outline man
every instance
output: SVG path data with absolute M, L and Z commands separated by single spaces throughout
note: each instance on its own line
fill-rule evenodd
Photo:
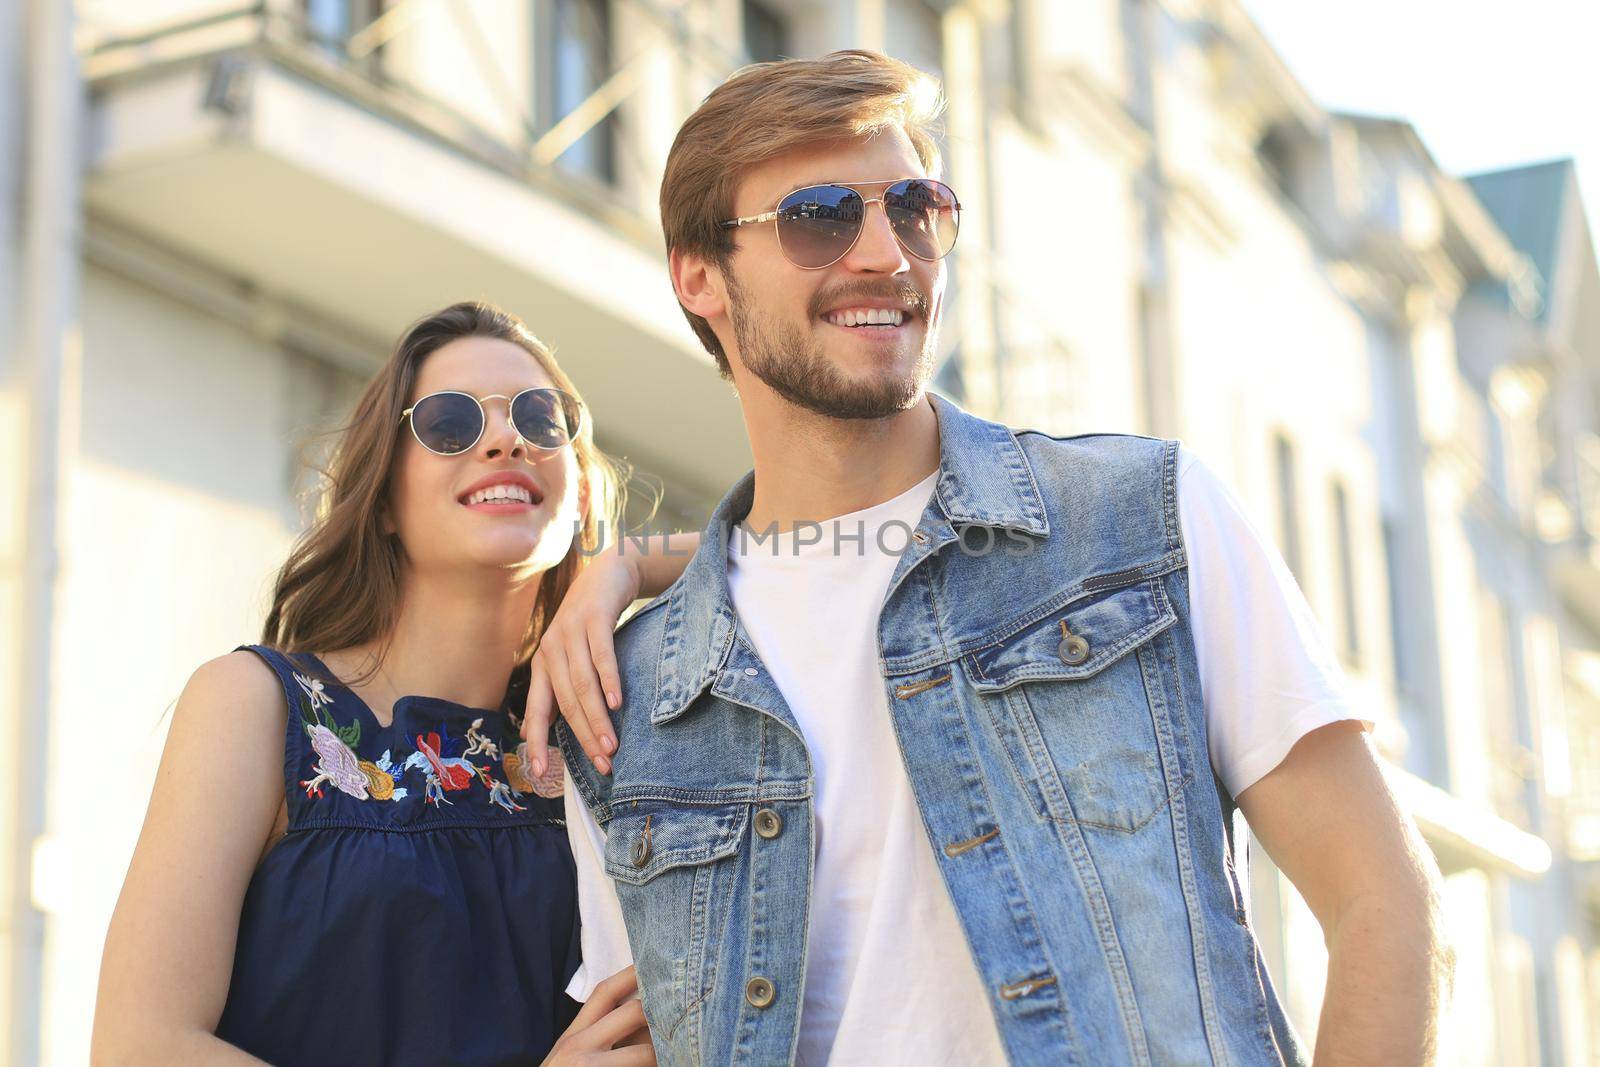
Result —
M 1322 923 L 1331 956 L 1317 1063 L 1403 1065 L 1428 1061 L 1449 957 L 1437 934 L 1436 866 L 1389 792 L 1298 587 L 1222 485 L 1176 441 L 1113 433 L 1060 438 L 986 423 L 927 393 L 960 205 L 937 179 L 936 88 L 906 64 L 855 50 L 745 69 L 711 94 L 683 126 L 669 156 L 660 197 L 673 283 L 692 326 L 739 394 L 756 466 L 720 503 L 683 577 L 614 634 L 624 694 L 612 731 L 593 684 L 559 684 L 571 840 L 580 878 L 585 964 L 569 990 L 581 1000 L 597 978 L 633 961 L 662 1064 L 1306 1064 L 1261 962 L 1235 861 L 1235 805 Z M 549 710 L 531 709 L 528 735 L 541 738 Z

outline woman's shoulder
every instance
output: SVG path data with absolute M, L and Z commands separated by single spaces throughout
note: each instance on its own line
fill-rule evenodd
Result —
M 181 719 L 201 719 L 200 728 L 215 726 L 215 718 L 224 716 L 232 728 L 240 728 L 251 722 L 263 728 L 273 724 L 281 730 L 285 705 L 285 691 L 278 674 L 265 658 L 253 651 L 241 648 L 203 662 L 191 675 L 180 698 L 174 721 L 175 729 Z
M 191 675 L 189 686 L 209 692 L 233 692 L 243 697 L 263 698 L 276 695 L 280 688 L 276 672 L 265 657 L 252 649 L 258 646 L 242 646 L 234 650 L 201 663 Z

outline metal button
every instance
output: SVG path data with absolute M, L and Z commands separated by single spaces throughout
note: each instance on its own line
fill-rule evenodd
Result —
M 757 811 L 755 817 L 755 828 L 759 836 L 766 839 L 771 839 L 778 836 L 782 828 L 782 818 L 774 809 L 764 808 Z
M 759 1008 L 765 1008 L 773 1002 L 775 995 L 775 989 L 773 984 L 769 979 L 762 977 L 756 977 L 749 980 L 746 986 L 745 995 L 748 1002 L 753 1006 Z
M 759 675 L 759 670 L 752 667 L 746 667 L 743 672 L 748 676 L 753 677 Z
M 1058 646 L 1058 653 L 1063 662 L 1070 666 L 1082 665 L 1089 657 L 1089 643 L 1083 637 L 1074 634 L 1063 639 Z

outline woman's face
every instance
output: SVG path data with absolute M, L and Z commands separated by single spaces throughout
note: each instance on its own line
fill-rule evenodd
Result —
M 498 567 L 525 578 L 556 565 L 570 549 L 584 504 L 576 457 L 571 443 L 553 452 L 536 449 L 521 439 L 509 420 L 508 399 L 481 399 L 496 394 L 508 398 L 527 388 L 555 386 L 533 356 L 514 343 L 494 338 L 466 337 L 447 343 L 422 361 L 408 406 L 431 393 L 448 390 L 466 393 L 482 400 L 487 419 L 483 434 L 473 447 L 458 455 L 440 456 L 420 445 L 406 420 L 397 427 L 400 437 L 389 493 L 390 517 L 413 571 L 446 572 Z M 532 502 L 467 502 L 475 491 L 509 476 L 529 492 Z

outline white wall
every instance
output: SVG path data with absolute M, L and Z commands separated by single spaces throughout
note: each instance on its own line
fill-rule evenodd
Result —
M 85 275 L 83 318 L 85 340 L 81 459 L 70 473 L 58 638 L 60 673 L 49 763 L 48 834 L 35 882 L 49 919 L 45 957 L 43 1063 L 78 1064 L 87 1060 L 88 1023 L 105 929 L 141 824 L 174 700 L 198 664 L 257 638 L 274 572 L 289 548 L 298 513 L 291 495 L 291 441 L 348 391 L 351 380 L 112 274 L 90 268 Z M 230 744 L 228 722 L 220 717 L 214 734 L 218 747 Z

